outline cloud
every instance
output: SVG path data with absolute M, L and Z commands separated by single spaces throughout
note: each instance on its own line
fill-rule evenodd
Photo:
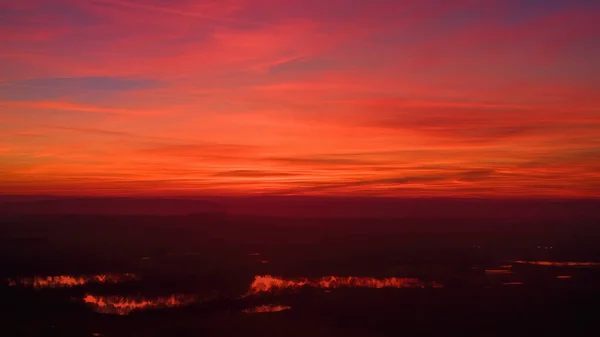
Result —
M 598 38 L 598 32 L 593 28 L 598 18 L 598 10 L 574 1 L 570 5 L 550 6 L 519 6 L 514 2 L 506 1 L 490 6 L 479 15 L 486 20 L 481 20 L 476 29 L 471 25 L 457 25 L 449 29 L 445 33 L 423 41 L 413 46 L 415 55 L 413 66 L 425 66 L 431 68 L 442 68 L 459 64 L 464 64 L 498 76 L 512 76 L 514 71 L 532 62 L 537 63 L 537 67 L 544 67 L 548 75 L 554 73 L 553 69 L 545 68 L 571 52 L 571 49 Z M 490 65 L 497 64 L 495 68 L 480 68 L 479 65 Z M 529 7 L 526 12 L 523 7 Z
M 286 193 L 390 195 L 529 195 L 541 189 L 547 195 L 586 195 L 600 178 L 594 152 L 600 145 L 600 97 L 596 54 L 598 5 L 586 0 L 539 2 L 485 0 L 425 1 L 215 0 L 136 0 L 52 1 L 30 0 L 0 3 L 0 112 L 3 148 L 0 160 L 8 173 L 0 181 L 10 181 L 11 191 L 82 191 L 88 188 L 94 193 Z
M 57 130 L 73 131 L 78 132 L 92 134 L 96 134 L 112 136 L 120 136 L 138 138 L 142 138 L 141 136 L 127 132 L 117 131 L 106 130 L 90 128 L 65 127 L 55 126 L 50 127 L 51 128 Z
M 240 21 L 237 19 L 232 19 L 220 14 L 227 14 L 228 11 L 223 12 L 222 9 L 227 8 L 234 9 L 237 7 L 227 6 L 227 1 L 221 1 L 217 2 L 213 1 L 203 1 L 196 12 L 195 8 L 179 8 L 170 3 L 170 6 L 160 6 L 149 4 L 150 1 L 141 2 L 121 0 L 93 0 L 94 3 L 118 6 L 136 10 L 150 11 L 165 14 L 201 19 L 229 23 Z M 218 12 L 213 14 L 206 14 L 206 12 Z
M 155 155 L 169 157 L 192 158 L 212 157 L 226 159 L 233 159 L 247 156 L 257 149 L 256 147 L 240 144 L 229 144 L 202 142 L 198 142 L 195 144 L 167 145 L 143 149 L 140 153 L 148 155 Z
M 65 97 L 78 98 L 93 94 L 108 98 L 110 94 L 121 93 L 128 91 L 142 90 L 156 88 L 161 84 L 155 80 L 109 77 L 81 77 L 77 78 L 41 78 L 4 82 L 0 84 L 0 100 L 28 101 L 39 101 L 52 100 Z
M 481 169 L 477 170 L 473 170 L 460 172 L 456 175 L 456 179 L 457 179 L 461 181 L 472 182 L 489 180 L 496 172 L 495 170 L 485 169 Z
M 449 176 L 437 175 L 423 175 L 421 176 L 405 176 L 371 179 L 366 179 L 340 182 L 336 183 L 327 183 L 329 182 L 303 184 L 303 186 L 282 191 L 281 194 L 308 194 L 328 192 L 338 192 L 351 191 L 358 192 L 379 186 L 383 186 L 389 190 L 394 190 L 399 188 L 400 186 L 416 184 L 426 184 L 439 183 L 448 180 Z
M 322 166 L 330 166 L 328 167 L 339 165 L 359 165 L 374 164 L 366 160 L 357 159 L 348 157 L 344 155 L 339 155 L 337 156 L 324 156 L 302 157 L 275 157 L 267 158 L 267 160 L 277 162 L 288 164 L 297 165 Z
M 237 170 L 231 171 L 219 172 L 213 175 L 216 177 L 229 177 L 236 178 L 234 177 L 249 178 L 258 178 L 281 177 L 287 177 L 298 176 L 294 173 L 284 172 L 268 171 L 248 170 Z
M 46 90 L 53 88 L 59 88 L 67 90 L 88 90 L 111 91 L 124 91 L 144 89 L 156 87 L 161 83 L 155 80 L 129 78 L 109 77 L 80 77 L 78 78 L 40 78 L 17 81 L 3 82 L 4 85 L 20 86 L 30 88 L 42 88 Z
M 84 112 L 102 114 L 128 116 L 154 116 L 163 114 L 165 112 L 159 111 L 139 110 L 103 107 L 91 106 L 74 103 L 59 101 L 0 101 L 0 106 L 27 109 L 31 109 L 65 111 Z

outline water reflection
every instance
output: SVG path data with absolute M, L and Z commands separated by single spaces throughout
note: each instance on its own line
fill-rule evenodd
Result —
M 289 306 L 275 305 L 261 305 L 263 306 L 259 306 L 243 310 L 244 313 L 251 313 L 249 314 L 258 313 L 266 313 L 279 312 L 291 309 L 291 307 Z
M 269 275 L 257 275 L 251 284 L 247 294 L 250 295 L 267 292 L 276 292 L 287 289 L 296 290 L 304 287 L 321 288 L 329 289 L 334 288 L 418 288 L 433 287 L 438 288 L 443 286 L 435 282 L 424 282 L 415 278 L 398 278 L 394 277 L 381 279 L 369 277 L 350 277 L 329 276 L 312 279 L 306 278 L 290 279 L 286 279 Z
M 543 266 L 564 267 L 600 267 L 600 262 L 585 262 L 563 261 L 523 261 L 519 260 L 512 262 L 519 264 L 523 264 Z
M 135 298 L 115 296 L 96 296 L 88 294 L 84 296 L 83 301 L 92 307 L 95 312 L 109 314 L 126 315 L 135 310 L 155 309 L 179 307 L 191 304 L 195 302 L 196 298 L 184 295 L 172 295 L 168 297 L 161 297 L 149 299 L 145 298 Z
M 105 274 L 82 276 L 63 275 L 53 276 L 43 276 L 25 277 L 13 279 L 9 279 L 8 282 L 9 286 L 23 286 L 37 288 L 62 288 L 79 286 L 91 283 L 117 283 L 135 279 L 137 277 L 133 274 L 112 274 Z

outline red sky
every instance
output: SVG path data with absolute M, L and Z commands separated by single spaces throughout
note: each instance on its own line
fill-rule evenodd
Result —
M 419 0 L 186 0 L 0 0 L 0 194 L 113 195 L 224 195 L 269 194 L 400 196 L 570 197 L 595 197 L 600 187 L 600 3 L 594 0 Z

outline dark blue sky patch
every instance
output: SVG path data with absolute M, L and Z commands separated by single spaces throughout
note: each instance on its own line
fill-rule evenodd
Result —
M 103 96 L 128 91 L 132 91 L 156 88 L 160 86 L 160 82 L 155 80 L 112 77 L 82 77 L 78 78 L 43 78 L 6 82 L 0 84 L 0 100 L 24 101 L 37 100 L 48 100 L 58 98 L 65 98 L 77 100 L 90 94 Z
M 40 78 L 17 81 L 5 83 L 18 86 L 29 87 L 40 87 L 49 88 L 54 87 L 66 89 L 87 90 L 99 90 L 122 91 L 135 90 L 151 88 L 158 86 L 158 81 L 146 79 L 138 79 L 118 77 L 79 77 L 75 78 Z
M 58 0 L 59 1 L 42 1 L 38 5 L 27 10 L 22 10 L 6 8 L 0 10 L 0 27 L 5 26 L 25 25 L 44 29 L 56 24 L 64 26 L 79 27 L 84 27 L 106 23 L 106 21 L 84 7 Z M 32 18 L 38 18 L 33 21 Z

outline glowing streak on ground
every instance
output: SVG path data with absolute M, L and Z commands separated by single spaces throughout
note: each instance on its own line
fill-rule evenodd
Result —
M 266 313 L 279 312 L 291 309 L 291 307 L 289 306 L 275 305 L 261 305 L 263 306 L 258 306 L 256 307 L 243 310 L 244 313 Z
M 565 267 L 600 267 L 600 262 L 584 262 L 562 261 L 518 261 L 514 261 L 514 263 L 523 264 L 535 265 L 542 266 Z
M 38 276 L 13 279 L 8 280 L 10 286 L 23 286 L 37 288 L 62 288 L 79 286 L 91 283 L 117 283 L 135 279 L 136 278 L 134 274 L 101 274 L 99 275 L 77 276 L 66 275 L 52 276 Z
M 379 279 L 368 277 L 342 277 L 330 276 L 314 279 L 303 278 L 295 279 L 286 279 L 269 275 L 255 276 L 254 280 L 251 284 L 247 295 L 251 295 L 266 292 L 274 292 L 287 289 L 296 290 L 304 287 L 321 288 L 329 289 L 334 288 L 421 288 L 430 287 L 439 288 L 443 286 L 435 282 L 429 283 L 425 283 L 415 278 L 395 278 L 397 277 Z
M 555 277 L 558 279 L 570 279 L 573 277 L 569 275 L 560 275 Z
M 193 297 L 182 295 L 172 295 L 168 297 L 160 297 L 151 299 L 141 298 L 131 298 L 115 296 L 96 296 L 88 294 L 84 296 L 83 301 L 92 307 L 97 313 L 124 315 L 126 315 L 133 311 L 140 310 L 153 309 L 170 308 L 188 305 L 196 301 L 197 300 Z
M 503 285 L 521 285 L 525 284 L 522 282 L 515 281 L 511 282 L 503 282 Z
M 485 272 L 485 274 L 489 275 L 498 274 L 512 274 L 512 272 L 511 270 L 503 269 L 486 269 Z

